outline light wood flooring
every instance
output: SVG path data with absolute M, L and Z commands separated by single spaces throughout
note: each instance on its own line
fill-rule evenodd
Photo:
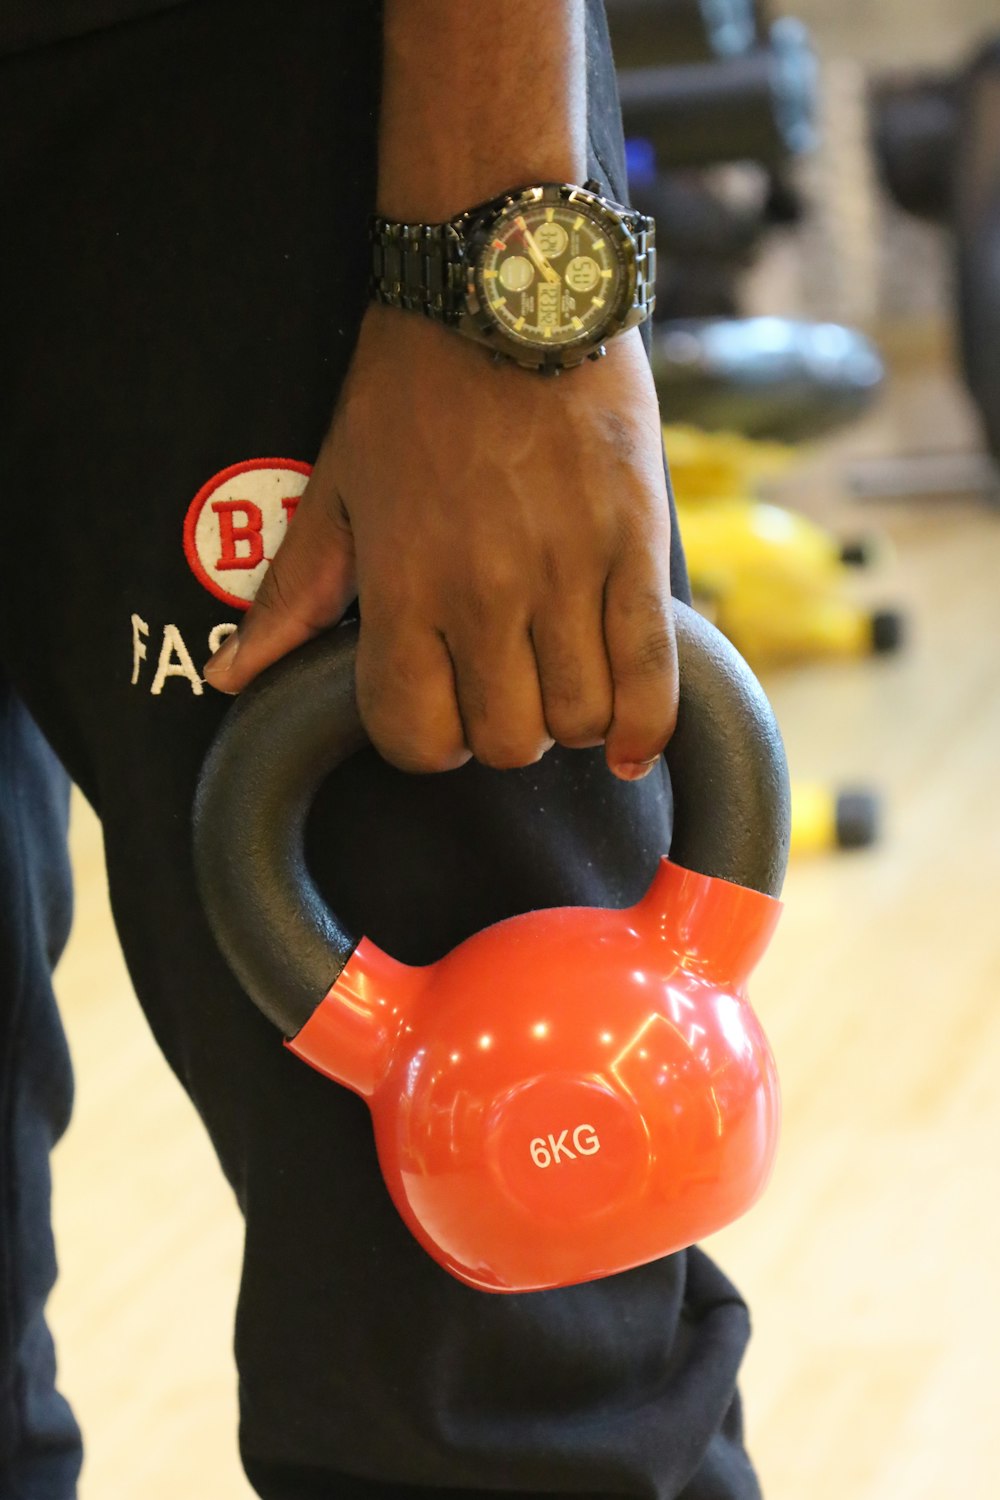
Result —
M 753 1306 L 756 1333 L 743 1378 L 750 1443 L 770 1500 L 995 1500 L 1000 1482 L 997 1362 L 1000 1352 L 1000 920 L 1000 515 L 970 500 L 851 508 L 836 498 L 838 466 L 829 453 L 801 493 L 847 531 L 873 519 L 894 542 L 895 559 L 862 587 L 906 606 L 912 627 L 909 648 L 896 658 L 787 670 L 766 679 L 785 732 L 794 775 L 877 783 L 887 799 L 885 836 L 875 851 L 814 859 L 791 869 L 782 928 L 752 993 L 779 1057 L 786 1105 L 783 1144 L 772 1188 L 753 1213 L 709 1245 Z M 191 1109 L 159 1058 L 132 997 L 107 918 L 98 828 L 80 806 L 73 821 L 79 914 L 58 982 L 79 1079 L 75 1121 L 55 1160 L 56 1218 L 63 1274 L 52 1304 L 63 1385 L 84 1424 L 89 1448 L 82 1500 L 233 1500 L 250 1495 L 236 1458 L 235 1382 L 229 1350 L 241 1231 L 236 1213 Z M 836 450 L 892 446 L 897 436 L 885 415 Z M 923 382 L 913 399 L 941 416 L 941 394 Z

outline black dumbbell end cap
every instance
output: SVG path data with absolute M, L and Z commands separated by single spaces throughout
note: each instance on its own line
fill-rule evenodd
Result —
M 872 645 L 875 654 L 885 654 L 897 651 L 901 646 L 905 637 L 904 618 L 898 610 L 884 610 L 874 612 L 871 619 Z
M 872 791 L 854 790 L 839 793 L 836 802 L 836 833 L 837 847 L 841 849 L 869 848 L 877 841 L 879 834 L 879 799 Z
M 840 550 L 840 560 L 845 566 L 856 567 L 869 567 L 874 561 L 878 552 L 878 545 L 871 537 L 859 537 L 843 541 Z

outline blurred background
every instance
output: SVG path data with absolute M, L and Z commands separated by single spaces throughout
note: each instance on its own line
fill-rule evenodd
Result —
M 756 1331 L 743 1379 L 749 1441 L 769 1500 L 993 1500 L 1000 1467 L 1000 1429 L 995 1419 L 1000 1303 L 994 1268 L 998 1223 L 1000 908 L 1000 477 L 1000 21 L 995 0 L 608 0 L 626 122 L 633 200 L 658 218 L 659 268 L 654 365 L 696 599 L 762 675 L 786 737 L 794 788 L 793 854 L 782 927 L 752 992 L 782 1069 L 786 1127 L 773 1185 L 758 1208 L 707 1246 L 750 1300 Z M 236 1460 L 236 1402 L 230 1343 L 241 1225 L 190 1108 L 156 1053 L 128 987 L 107 913 L 98 827 L 80 806 L 73 827 L 79 915 L 57 980 L 79 1077 L 76 1120 L 56 1156 L 56 1214 L 63 1272 L 52 1307 L 63 1382 L 89 1437 L 82 1500 L 249 1497 Z

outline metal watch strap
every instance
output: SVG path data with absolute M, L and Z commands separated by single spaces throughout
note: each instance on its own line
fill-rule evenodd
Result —
M 652 218 L 636 213 L 631 213 L 623 219 L 633 236 L 636 247 L 636 284 L 633 308 L 640 311 L 642 315 L 635 321 L 640 322 L 651 316 L 655 305 L 656 269 L 655 223 Z
M 433 224 L 406 224 L 377 217 L 372 220 L 372 292 L 375 300 L 388 305 L 419 312 L 444 323 L 457 323 L 465 304 L 464 242 L 458 229 L 453 223 Z

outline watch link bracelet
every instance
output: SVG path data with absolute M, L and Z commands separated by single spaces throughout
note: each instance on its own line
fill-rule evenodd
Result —
M 584 186 L 545 184 L 514 189 L 440 224 L 408 224 L 375 217 L 371 223 L 373 298 L 384 304 L 424 314 L 488 347 L 497 357 L 551 375 L 602 356 L 605 340 L 646 320 L 655 302 L 655 230 L 653 220 L 600 195 L 598 182 L 588 181 Z

